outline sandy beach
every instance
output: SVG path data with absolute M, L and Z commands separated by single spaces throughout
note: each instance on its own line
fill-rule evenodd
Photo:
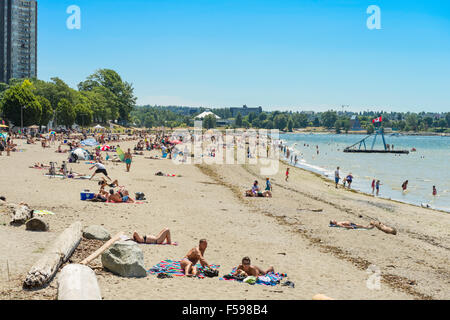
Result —
M 222 281 L 217 278 L 197 279 L 186 278 L 158 279 L 152 275 L 138 279 L 122 278 L 102 269 L 99 257 L 91 265 L 98 278 L 104 300 L 125 299 L 141 300 L 200 299 L 210 300 L 223 299 L 239 300 L 310 299 L 319 292 L 336 299 L 450 299 L 450 214 L 373 197 L 335 187 L 328 181 L 312 173 L 292 167 L 289 182 L 284 181 L 285 164 L 280 164 L 279 173 L 271 178 L 274 190 L 272 198 L 245 198 L 244 193 L 256 179 L 262 184 L 266 178 L 260 175 L 259 165 L 177 165 L 169 160 L 151 160 L 144 157 L 159 155 L 158 151 L 144 152 L 146 156 L 134 156 L 131 172 L 127 173 L 124 165 L 108 162 L 106 166 L 111 178 L 116 179 L 132 193 L 144 192 L 148 200 L 142 204 L 112 204 L 84 202 L 80 200 L 80 192 L 85 189 L 98 190 L 98 176 L 91 181 L 67 179 L 51 179 L 44 176 L 44 170 L 28 169 L 36 162 L 62 162 L 68 155 L 55 153 L 56 146 L 43 150 L 39 144 L 29 146 L 22 140 L 16 140 L 23 152 L 0 155 L 0 194 L 13 203 L 26 202 L 32 209 L 53 211 L 56 215 L 43 217 L 50 225 L 50 232 L 40 233 L 25 231 L 25 227 L 9 227 L 9 216 L 0 213 L 0 293 L 0 299 L 55 299 L 57 288 L 55 279 L 47 288 L 36 291 L 22 290 L 22 283 L 28 271 L 52 240 L 73 222 L 81 221 L 84 227 L 91 225 L 103 225 L 112 235 L 122 231 L 131 236 L 134 230 L 146 234 L 155 234 L 165 227 L 171 228 L 173 241 L 178 242 L 178 246 L 141 245 L 147 270 L 164 259 L 179 260 L 204 237 L 209 241 L 205 256 L 209 263 L 220 265 L 220 275 L 228 273 L 246 256 L 251 257 L 253 263 L 263 268 L 273 265 L 276 271 L 286 273 L 289 280 L 295 282 L 295 288 L 254 286 L 236 282 Z M 377 230 L 350 230 L 328 227 L 331 219 L 367 224 L 372 220 L 378 220 L 397 229 L 398 235 L 390 235 Z M 371 266 L 381 272 L 381 288 L 377 290 L 369 289 L 366 282 L 372 274 L 366 270 Z M 83 162 L 69 165 L 78 173 L 90 174 L 89 165 Z M 160 171 L 182 177 L 159 177 L 154 174 Z M 120 142 L 123 149 L 134 146 L 135 142 Z

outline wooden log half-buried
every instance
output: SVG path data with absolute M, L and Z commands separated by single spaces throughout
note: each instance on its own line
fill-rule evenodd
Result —
M 121 238 L 124 234 L 124 232 L 120 232 L 108 241 L 101 247 L 88 257 L 81 262 L 80 264 L 85 265 L 87 265 L 95 259 L 110 247 L 117 241 L 121 239 Z
M 69 264 L 63 268 L 57 277 L 58 281 L 58 300 L 102 300 L 101 293 L 96 276 L 93 270 L 87 266 L 78 264 Z
M 24 283 L 24 288 L 38 288 L 43 287 L 46 283 L 50 282 L 62 264 L 68 260 L 80 242 L 82 237 L 82 227 L 81 222 L 75 222 L 61 233 L 52 244 L 45 252 L 43 256 L 34 264 L 28 273 Z

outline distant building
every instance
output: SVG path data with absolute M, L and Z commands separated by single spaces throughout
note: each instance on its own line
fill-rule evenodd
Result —
M 353 115 L 350 120 L 350 130 L 357 131 L 362 130 L 362 128 L 359 119 L 357 115 Z
M 245 105 L 241 108 L 230 108 L 231 113 L 234 118 L 240 113 L 243 117 L 248 115 L 252 112 L 253 112 L 258 115 L 261 113 L 262 113 L 262 107 L 254 108 L 249 108 Z
M 33 78 L 37 77 L 37 0 L 0 0 L 0 82 L 6 83 L 12 78 L 22 79 L 25 78 Z

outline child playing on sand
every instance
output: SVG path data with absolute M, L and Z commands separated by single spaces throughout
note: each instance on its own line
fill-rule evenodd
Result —
M 287 168 L 286 171 L 286 176 L 285 180 L 287 183 L 289 176 L 289 172 L 290 168 Z

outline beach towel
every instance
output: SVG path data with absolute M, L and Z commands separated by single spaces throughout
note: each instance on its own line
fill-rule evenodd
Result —
M 265 274 L 267 275 L 257 277 L 255 284 L 270 286 L 275 286 L 281 283 L 282 280 L 286 277 L 287 277 L 287 274 L 277 273 L 269 272 L 271 273 Z M 234 279 L 226 279 L 222 277 L 218 279 L 220 280 L 233 281 L 243 282 L 241 279 L 241 281 Z M 227 276 L 231 276 L 236 272 L 237 268 L 233 268 L 233 270 Z
M 185 276 L 185 275 L 180 265 L 180 261 L 167 260 L 163 260 L 149 270 L 148 269 L 148 273 L 153 275 L 163 273 L 170 274 L 176 276 Z M 204 269 L 199 263 L 195 266 L 199 269 L 200 273 L 198 277 L 202 279 L 205 278 Z M 218 270 L 220 267 L 220 265 L 210 265 L 210 268 L 213 269 Z
M 35 210 L 34 209 L 33 214 L 38 215 L 42 215 L 40 216 L 47 215 L 54 215 L 56 214 L 50 211 L 44 210 Z
M 118 204 L 144 204 L 144 202 L 137 202 L 135 201 L 134 203 L 124 202 L 116 202 L 108 201 L 105 203 Z

